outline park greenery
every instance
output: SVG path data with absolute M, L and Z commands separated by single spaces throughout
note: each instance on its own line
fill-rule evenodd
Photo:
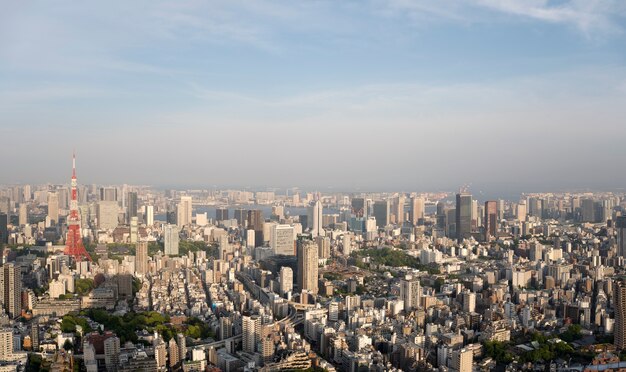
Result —
M 362 259 L 369 256 L 371 264 L 388 266 L 391 267 L 409 267 L 411 268 L 429 272 L 431 274 L 439 274 L 439 268 L 429 265 L 423 265 L 418 258 L 409 255 L 401 250 L 386 247 L 379 249 L 367 249 L 353 252 L 353 257 L 355 257 L 357 267 L 363 268 L 367 268 L 367 264 Z

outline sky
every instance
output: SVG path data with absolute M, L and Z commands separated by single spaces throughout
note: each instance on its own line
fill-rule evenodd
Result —
M 239 186 L 298 187 L 343 190 L 454 190 L 469 184 L 473 190 L 548 191 L 579 189 L 618 189 L 626 186 L 626 2 L 622 0 L 325 0 L 107 1 L 97 2 L 0 0 L 0 157 L 4 160 L 0 172 L 0 184 L 68 182 L 72 152 L 76 151 L 79 183 L 140 184 L 188 187 Z

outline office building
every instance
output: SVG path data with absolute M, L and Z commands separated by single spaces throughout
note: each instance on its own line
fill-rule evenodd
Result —
M 58 224 L 59 214 L 59 201 L 57 192 L 48 192 L 47 200 L 48 208 L 48 216 L 50 220 L 50 226 L 54 226 Z
M 114 335 L 113 337 L 109 337 L 104 340 L 104 344 L 105 366 L 108 372 L 112 372 L 117 371 L 119 363 L 120 343 L 120 339 Z
M 405 218 L 404 208 L 405 200 L 406 199 L 404 195 L 400 195 L 394 199 L 394 220 L 397 225 L 400 225 L 404 222 Z
M 248 229 L 254 230 L 255 234 L 254 245 L 256 247 L 262 246 L 264 242 L 263 226 L 265 221 L 261 210 L 248 210 L 247 217 Z
M 217 208 L 216 211 L 216 221 L 220 222 L 229 219 L 229 210 L 226 208 Z
M 139 241 L 136 246 L 135 265 L 135 270 L 137 275 L 145 275 L 148 271 L 148 242 L 144 241 Z
M 357 218 L 362 217 L 364 216 L 365 212 L 364 210 L 365 206 L 365 202 L 364 198 L 353 198 L 351 201 L 351 206 L 352 212 Z
M 617 250 L 616 254 L 622 257 L 626 257 L 626 216 L 618 216 L 615 222 L 615 226 L 617 234 Z
M 295 255 L 294 232 L 293 226 L 285 225 L 273 224 L 270 229 L 270 246 L 274 255 L 288 255 L 292 256 Z
M 191 225 L 192 221 L 192 196 L 182 196 L 177 206 L 177 226 L 182 227 L 187 225 Z
M 8 244 L 8 215 L 4 213 L 0 213 L 0 244 Z
M 24 226 L 29 223 L 28 222 L 28 205 L 24 203 L 21 203 L 19 207 L 19 215 L 18 222 L 20 226 Z
M 299 239 L 297 246 L 297 261 L 298 265 L 297 276 L 297 281 L 300 291 L 304 290 L 312 292 L 314 294 L 318 294 L 318 246 L 312 240 L 306 239 Z
M 152 205 L 147 205 L 145 208 L 145 212 L 144 221 L 147 226 L 153 226 L 154 224 L 154 206 Z
M 284 266 L 280 270 L 279 280 L 280 288 L 280 295 L 284 297 L 287 293 L 293 291 L 293 271 L 290 267 Z
M 411 199 L 411 203 L 410 222 L 414 225 L 418 225 L 420 221 L 424 218 L 425 208 L 425 200 L 421 197 L 414 197 Z
M 456 195 L 456 233 L 458 242 L 463 240 L 471 237 L 472 215 L 472 195 L 465 193 L 460 193 Z
M 244 209 L 235 209 L 234 212 L 234 217 L 237 221 L 238 225 L 245 227 L 247 227 L 247 225 L 248 211 Z
M 113 187 L 104 187 L 100 188 L 100 201 L 113 201 L 117 202 L 118 201 L 117 188 Z
M 497 201 L 486 201 L 484 211 L 485 215 L 484 220 L 485 240 L 488 241 L 493 237 L 496 237 L 497 229 L 498 214 Z
M 388 200 L 384 200 L 382 201 L 375 201 L 373 207 L 373 214 L 376 220 L 376 224 L 378 228 L 383 228 L 390 223 L 390 205 Z
M 0 302 L 2 307 L 11 318 L 15 318 L 21 315 L 21 301 L 22 283 L 20 266 L 10 263 L 0 266 Z
M 138 216 L 137 211 L 138 213 L 138 199 L 137 192 L 129 192 L 126 204 L 127 209 L 126 214 L 126 219 L 127 223 L 130 223 L 131 219 Z
M 408 274 L 404 279 L 401 280 L 400 287 L 400 297 L 404 302 L 404 310 L 409 311 L 420 307 L 421 292 L 422 292 L 420 283 L 419 278 L 415 278 Z
M 624 280 L 620 280 L 614 283 L 614 311 L 615 315 L 614 332 L 614 345 L 619 350 L 626 350 L 626 283 Z
M 323 221 L 323 207 L 321 201 L 317 200 L 308 209 L 309 223 L 311 227 L 311 233 L 314 238 L 321 235 L 324 235 L 324 231 L 322 227 Z
M 179 254 L 179 229 L 177 225 L 169 224 L 164 225 L 163 231 L 164 239 L 164 254 L 170 256 L 175 256 Z
M 97 218 L 97 224 L 98 228 L 104 230 L 108 230 L 116 228 L 118 226 L 119 204 L 115 201 L 100 201 L 97 205 L 97 210 L 96 214 Z

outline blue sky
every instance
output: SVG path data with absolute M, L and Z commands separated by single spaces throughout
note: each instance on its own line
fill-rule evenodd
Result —
M 0 131 L 0 155 L 5 160 L 0 182 L 65 182 L 72 149 L 76 149 L 82 183 L 135 183 L 159 185 L 252 185 L 415 190 L 454 189 L 469 182 L 479 188 L 511 188 L 529 190 L 577 188 L 619 188 L 626 183 L 622 165 L 626 160 L 626 2 L 617 0 L 483 0 L 229 1 L 190 1 L 26 2 L 0 1 Z

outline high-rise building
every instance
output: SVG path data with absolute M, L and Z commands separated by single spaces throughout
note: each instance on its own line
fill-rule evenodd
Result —
M 289 292 L 293 291 L 293 270 L 287 266 L 283 266 L 280 270 L 279 280 L 280 288 L 280 295 L 285 296 Z
M 0 244 L 8 244 L 8 215 L 3 213 L 0 213 Z
M 238 225 L 245 227 L 247 227 L 247 225 L 248 211 L 244 209 L 235 209 L 234 212 L 234 217 L 237 221 Z
M 618 216 L 616 219 L 615 224 L 617 235 L 617 252 L 616 252 L 618 256 L 626 257 L 626 216 Z
M 192 224 L 192 196 L 182 196 L 178 205 L 177 206 L 177 226 L 181 227 Z
M 420 220 L 424 218 L 425 204 L 424 199 L 421 197 L 413 197 L 411 200 L 411 211 L 410 215 L 411 217 L 411 221 L 410 221 L 413 225 L 417 225 L 418 224 Z
M 174 338 L 171 338 L 168 343 L 168 344 L 169 365 L 171 370 L 174 370 L 179 363 L 180 361 L 179 349 Z
M 108 372 L 117 371 L 119 363 L 120 343 L 120 339 L 115 336 L 106 338 L 104 342 L 105 365 Z
M 309 221 L 311 228 L 311 233 L 314 238 L 321 235 L 324 235 L 323 224 L 323 207 L 321 201 L 318 200 L 313 203 L 313 205 L 309 206 Z
M 100 188 L 100 201 L 113 201 L 117 202 L 118 201 L 117 188 L 113 187 L 104 187 Z
M 460 193 L 456 195 L 456 228 L 457 240 L 460 241 L 471 237 L 472 213 L 472 195 L 465 193 Z
M 283 225 L 275 224 L 271 226 L 270 233 L 270 246 L 274 255 L 287 255 L 291 256 L 295 255 L 294 234 L 294 227 L 289 225 Z
M 12 359 L 14 351 L 14 339 L 13 332 L 12 328 L 2 328 L 0 331 L 0 361 L 4 361 Z
M 581 203 L 582 221 L 583 222 L 595 222 L 596 218 L 595 217 L 595 203 L 593 199 L 583 199 Z
M 228 208 L 217 208 L 216 211 L 216 221 L 221 221 L 228 220 L 229 218 L 229 212 Z
M 405 217 L 404 208 L 405 200 L 405 196 L 402 194 L 395 198 L 394 203 L 394 210 L 395 222 L 397 225 L 401 225 L 404 221 Z
M 257 315 L 244 315 L 242 318 L 242 348 L 244 352 L 253 353 L 258 349 L 257 345 L 260 339 L 261 327 L 261 318 Z
M 181 361 L 185 361 L 187 353 L 186 340 L 184 334 L 180 333 L 179 332 L 176 336 L 177 343 L 179 351 L 179 357 Z
M 484 211 L 485 215 L 484 220 L 485 236 L 485 240 L 489 241 L 491 237 L 495 237 L 497 232 L 497 226 L 498 214 L 497 201 L 486 201 Z
M 175 256 L 179 254 L 179 229 L 177 225 L 168 224 L 164 226 L 163 230 L 164 240 L 164 251 L 165 255 L 171 256 Z
M 152 205 L 146 205 L 145 210 L 145 224 L 148 226 L 153 226 L 154 224 L 154 206 Z
M 24 203 L 21 203 L 19 207 L 19 225 L 22 226 L 28 224 L 28 205 Z
M 517 206 L 517 220 L 520 221 L 525 221 L 527 216 L 527 205 L 525 200 L 522 200 Z
M 166 367 L 167 354 L 166 345 L 161 337 L 155 337 L 154 342 L 154 353 L 157 366 L 160 372 L 162 370 Z
M 31 336 L 32 351 L 37 352 L 41 349 L 39 348 L 40 342 L 39 324 L 37 318 L 34 318 L 31 324 L 30 338 Z
M 126 214 L 126 219 L 129 224 L 132 218 L 133 217 L 137 217 L 138 205 L 138 201 L 137 192 L 129 192 L 127 201 L 126 205 L 127 209 Z
M 97 203 L 96 217 L 97 215 L 97 225 L 99 229 L 106 230 L 115 229 L 118 225 L 119 204 L 115 201 L 101 201 Z
M 262 246 L 264 242 L 263 228 L 264 224 L 264 219 L 263 214 L 261 210 L 248 210 L 247 217 L 248 229 L 254 230 L 255 234 L 254 245 L 255 247 Z
M 59 212 L 59 204 L 58 193 L 54 192 L 48 192 L 47 202 L 48 206 L 48 216 L 50 220 L 50 224 L 53 226 L 58 224 Z
M 473 368 L 473 351 L 469 349 L 463 348 L 463 349 L 452 351 L 452 364 L 450 367 L 456 372 L 472 372 Z
M 20 266 L 10 263 L 0 266 L 0 303 L 4 309 L 11 318 L 15 318 L 21 315 L 21 299 L 22 283 Z
M 373 214 L 376 220 L 377 227 L 382 228 L 390 223 L 390 205 L 388 200 L 381 201 L 375 201 L 373 207 Z
M 138 242 L 136 247 L 135 264 L 135 268 L 136 274 L 145 275 L 148 271 L 148 242 L 144 241 Z
M 404 279 L 401 280 L 400 291 L 400 297 L 404 302 L 404 307 L 406 311 L 419 308 L 420 306 L 421 292 L 422 294 L 421 286 L 419 278 L 415 278 L 408 274 Z
M 137 243 L 139 234 L 138 229 L 138 217 L 134 216 L 136 217 L 131 217 L 130 221 L 129 231 L 129 235 L 130 243 L 133 244 Z
M 315 240 L 318 246 L 318 253 L 319 259 L 326 259 L 330 258 L 331 250 L 331 244 L 330 237 L 322 236 L 318 236 Z
M 297 246 L 297 265 L 298 263 L 297 282 L 300 290 L 306 290 L 316 294 L 318 293 L 318 246 L 312 240 L 306 239 L 299 239 Z
M 364 215 L 365 202 L 364 198 L 352 198 L 351 203 L 352 212 L 357 218 L 359 217 L 363 217 Z
M 622 350 L 626 349 L 626 282 L 623 280 L 618 280 L 614 286 L 614 311 L 615 315 L 614 332 L 614 345 L 618 350 Z

